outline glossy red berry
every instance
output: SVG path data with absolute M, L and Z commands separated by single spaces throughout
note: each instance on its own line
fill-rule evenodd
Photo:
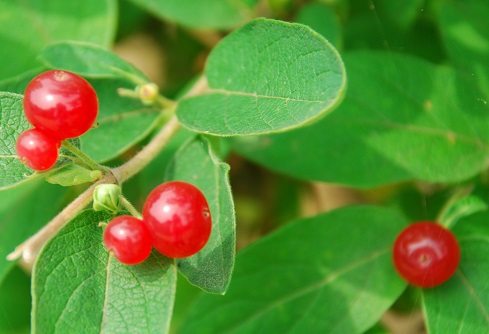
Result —
M 393 254 L 393 259 L 395 267 L 399 274 L 409 283 L 416 286 L 426 288 L 438 286 L 446 281 L 455 273 L 460 261 L 460 249 L 456 238 L 451 231 L 436 223 L 432 222 L 419 222 L 409 226 L 401 232 L 394 243 Z
M 152 249 L 152 240 L 151 235 L 143 221 L 132 216 L 127 216 L 123 215 L 115 218 L 109 222 L 105 229 L 103 236 L 104 243 L 107 249 L 114 254 L 115 258 L 119 260 L 122 263 L 132 265 L 140 263 L 149 257 Z
M 23 132 L 18 138 L 16 144 L 16 152 L 18 156 L 24 164 L 33 169 L 39 171 L 43 171 L 52 167 L 56 162 L 58 158 L 58 149 L 61 143 L 57 140 L 52 138 L 41 131 L 37 129 L 30 129 Z
M 143 210 L 143 217 L 153 237 L 154 242 L 154 246 L 159 252 L 168 257 L 175 258 L 181 258 L 190 256 L 201 250 L 205 245 L 210 237 L 212 225 L 211 217 L 209 207 L 205 197 L 199 189 L 191 184 L 179 181 L 173 181 L 162 184 L 154 189 L 147 198 Z
M 77 137 L 89 130 L 95 121 L 98 113 L 98 101 L 97 96 L 93 88 L 85 79 L 71 72 L 59 70 L 52 70 L 40 74 L 33 79 L 28 85 L 24 94 L 24 112 L 27 119 L 33 126 L 47 133 L 51 136 L 60 140 Z

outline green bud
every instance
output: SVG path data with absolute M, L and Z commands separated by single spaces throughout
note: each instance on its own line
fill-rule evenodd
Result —
M 158 96 L 159 90 L 158 86 L 156 84 L 152 83 L 146 83 L 148 84 L 141 85 L 136 88 L 139 98 L 144 104 L 149 105 L 153 103 Z
M 107 211 L 113 214 L 115 214 L 119 211 L 120 207 L 120 197 L 122 193 L 120 186 L 115 184 L 101 184 L 96 187 L 93 194 L 93 209 L 96 211 Z

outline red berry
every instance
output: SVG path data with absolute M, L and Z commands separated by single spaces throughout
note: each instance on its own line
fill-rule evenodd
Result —
M 52 167 L 56 162 L 58 158 L 58 149 L 61 143 L 47 135 L 43 132 L 37 129 L 30 129 L 23 132 L 18 138 L 16 144 L 16 153 L 24 164 L 33 169 L 39 171 L 43 171 Z
M 43 131 L 60 140 L 77 137 L 88 131 L 95 121 L 98 113 L 98 101 L 97 96 L 92 86 L 83 78 L 73 73 L 59 70 L 52 70 L 40 74 L 33 79 L 28 85 L 24 94 L 24 110 L 27 120 L 35 127 Z
M 142 262 L 149 257 L 152 249 L 152 240 L 151 235 L 143 221 L 134 217 L 122 215 L 111 220 L 105 229 L 103 237 L 104 243 L 107 249 L 122 263 L 130 265 L 137 264 Z
M 173 181 L 162 184 L 154 189 L 149 195 L 144 205 L 143 212 L 144 220 L 153 236 L 154 246 L 159 252 L 168 257 L 175 258 L 181 258 L 190 256 L 201 250 L 207 242 L 211 234 L 212 222 L 209 207 L 205 197 L 200 190 L 191 184 L 179 181 Z
M 455 273 L 460 261 L 460 249 L 456 238 L 451 231 L 436 223 L 432 222 L 419 222 L 409 226 L 400 233 L 395 242 L 393 250 L 393 259 L 396 269 L 403 278 L 411 284 L 416 286 L 425 288 L 438 286 L 446 281 Z

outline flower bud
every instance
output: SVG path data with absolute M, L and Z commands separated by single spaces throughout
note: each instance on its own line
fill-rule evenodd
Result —
M 120 186 L 115 184 L 101 184 L 96 187 L 93 194 L 93 209 L 96 211 L 107 211 L 113 214 L 115 214 L 119 211 L 120 207 L 120 197 L 122 193 Z
M 158 86 L 156 84 L 152 83 L 146 83 L 148 84 L 141 85 L 136 88 L 139 98 L 145 105 L 149 105 L 153 103 L 158 96 L 159 90 Z

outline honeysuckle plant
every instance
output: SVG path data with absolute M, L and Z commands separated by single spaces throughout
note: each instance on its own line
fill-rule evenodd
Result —
M 166 1 L 134 0 L 38 1 L 0 1 L 0 313 L 0 333 L 386 333 L 395 330 L 384 315 L 422 314 L 422 324 L 429 333 L 489 333 L 487 281 L 489 228 L 487 163 L 489 155 L 489 3 L 475 0 L 396 0 L 236 1 L 208 0 Z M 126 38 L 148 35 L 165 69 L 144 70 L 116 52 Z M 304 210 L 303 202 L 325 202 L 316 192 L 325 183 L 337 185 L 357 199 L 332 210 Z M 163 189 L 178 183 L 177 215 Z

